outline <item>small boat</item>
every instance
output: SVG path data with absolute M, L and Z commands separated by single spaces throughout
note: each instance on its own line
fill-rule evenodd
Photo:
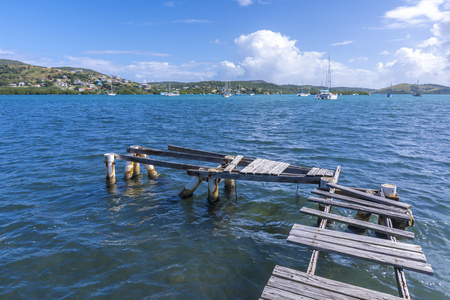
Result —
M 392 81 L 391 84 L 390 93 L 387 94 L 387 97 L 392 97 L 392 93 L 391 95 L 392 89 Z
M 223 90 L 222 97 L 223 97 L 227 98 L 231 96 L 231 94 L 230 89 L 228 85 L 227 73 L 226 72 L 226 77 L 225 86 Z
M 319 93 L 315 95 L 315 99 L 322 100 L 336 100 L 338 96 L 339 95 L 330 92 L 331 86 L 331 68 L 330 53 L 329 55 L 329 60 L 327 77 L 329 85 L 329 89 L 320 90 L 320 93 Z

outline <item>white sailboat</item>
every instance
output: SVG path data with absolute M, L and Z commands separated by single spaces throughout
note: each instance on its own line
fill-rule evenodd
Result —
M 303 80 L 302 82 L 302 91 L 297 93 L 297 96 L 305 97 L 306 96 L 310 96 L 310 93 L 305 93 L 304 90 Z
M 330 92 L 331 86 L 331 66 L 330 53 L 329 56 L 329 60 L 327 78 L 329 88 L 328 89 L 320 90 L 320 93 L 319 93 L 315 95 L 315 99 L 324 100 L 336 100 L 338 95 Z
M 164 96 L 173 97 L 173 96 L 177 96 L 181 95 L 179 93 L 179 91 L 172 91 L 171 89 L 171 85 L 169 82 L 169 91 L 165 93 L 164 92 Z
M 107 95 L 111 96 L 115 96 L 116 95 L 113 90 L 112 86 L 112 82 L 111 80 L 110 92 L 107 93 Z
M 228 87 L 228 83 L 227 74 L 226 72 L 226 77 L 225 86 L 223 91 L 222 96 L 223 97 L 227 98 L 231 96 L 230 88 Z

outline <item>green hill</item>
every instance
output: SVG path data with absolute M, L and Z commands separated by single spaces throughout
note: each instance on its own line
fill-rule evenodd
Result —
M 403 83 L 402 84 L 398 84 L 391 87 L 388 87 L 377 90 L 374 94 L 389 94 L 387 93 L 396 94 L 409 94 L 416 91 L 420 91 L 423 94 L 450 94 L 450 87 L 434 84 L 421 84 L 419 85 Z
M 221 94 L 225 85 L 225 81 L 177 82 L 155 82 L 143 84 L 123 79 L 117 76 L 106 75 L 90 69 L 67 67 L 54 67 L 50 68 L 31 65 L 19 61 L 0 59 L 0 94 L 95 94 L 108 92 L 112 87 L 115 93 L 120 94 L 159 94 L 168 90 L 169 84 L 172 90 L 177 90 L 182 94 L 199 94 L 204 93 Z M 307 85 L 303 86 L 291 84 L 279 85 L 261 80 L 253 80 L 249 81 L 229 81 L 233 93 L 247 94 L 251 92 L 257 94 L 295 94 L 303 90 L 314 95 L 326 87 Z M 412 85 L 408 84 L 399 84 L 394 86 L 377 90 L 365 88 L 347 87 L 334 87 L 330 91 L 341 94 L 385 94 L 389 93 L 396 94 L 408 94 L 418 89 L 423 94 L 450 94 L 450 87 L 433 84 Z

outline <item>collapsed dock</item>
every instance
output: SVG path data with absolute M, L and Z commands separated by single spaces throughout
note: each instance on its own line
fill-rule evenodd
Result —
M 225 181 L 225 189 L 229 190 L 235 187 L 235 180 L 312 184 L 319 186 L 311 192 L 315 195 L 308 198 L 310 202 L 318 203 L 318 210 L 302 207 L 299 212 L 318 217 L 317 226 L 307 226 L 294 223 L 286 242 L 312 249 L 312 255 L 306 272 L 291 269 L 276 265 L 271 276 L 261 295 L 261 299 L 411 299 L 405 277 L 404 270 L 414 271 L 433 276 L 432 266 L 428 264 L 420 246 L 397 241 L 397 238 L 414 239 L 414 233 L 405 230 L 407 226 L 412 226 L 414 222 L 410 204 L 400 202 L 394 185 L 384 183 L 379 190 L 372 190 L 343 186 L 338 183 L 341 167 L 337 167 L 336 171 L 315 167 L 311 168 L 293 165 L 289 163 L 259 158 L 248 158 L 240 154 L 230 155 L 169 145 L 167 151 L 137 146 L 128 147 L 127 154 L 106 153 L 105 157 L 107 185 L 116 184 L 115 160 L 125 160 L 124 180 L 127 180 L 140 175 L 140 164 L 144 165 L 150 179 L 155 179 L 159 176 L 154 166 L 183 170 L 192 178 L 178 195 L 183 198 L 191 197 L 202 181 L 208 182 L 208 202 L 213 203 L 218 201 L 219 182 Z M 396 278 L 399 297 L 314 275 L 319 258 L 320 251 L 361 259 L 393 267 Z M 216 164 L 217 166 L 196 165 L 150 158 L 148 156 L 157 156 Z M 354 218 L 331 213 L 333 207 L 355 211 Z M 349 228 L 345 232 L 329 229 L 330 222 L 346 223 Z M 378 215 L 378 223 L 369 222 L 372 215 Z M 365 231 L 375 232 L 377 236 L 361 235 Z

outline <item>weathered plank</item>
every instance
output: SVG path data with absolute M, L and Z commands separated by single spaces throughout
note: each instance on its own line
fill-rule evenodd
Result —
M 404 214 L 408 211 L 405 209 L 379 203 L 352 197 L 335 193 L 331 193 L 323 190 L 316 189 L 311 191 L 311 193 L 329 198 L 332 198 L 348 202 L 367 206 L 372 207 L 388 210 L 395 212 Z
M 320 198 L 314 197 L 312 196 L 308 198 L 308 201 L 313 202 L 344 208 L 365 212 L 369 212 L 374 214 L 400 219 L 406 220 L 410 221 L 411 217 L 410 215 L 393 212 L 389 210 L 370 207 L 362 206 L 364 205 L 351 204 L 338 201 Z
M 307 270 L 307 273 L 313 275 L 315 272 L 319 256 L 319 251 L 317 250 L 313 250 Z M 340 164 L 338 166 L 332 180 L 333 183 L 337 183 L 340 174 L 341 168 Z M 328 223 L 328 219 L 322 219 L 320 223 L 319 228 L 325 229 Z M 325 206 L 324 211 L 324 212 L 329 213 L 331 212 L 331 206 L 327 205 L 329 206 Z M 335 189 L 334 188 L 330 188 L 330 193 L 334 193 Z M 320 178 L 318 177 L 312 177 L 315 178 Z
M 406 209 L 408 209 L 412 207 L 412 205 L 392 200 L 382 197 L 367 193 L 359 191 L 355 189 L 337 184 L 333 183 L 328 183 L 327 186 L 342 190 L 348 193 L 362 198 L 368 200 L 373 201 L 378 203 L 382 203 L 387 205 L 391 205 L 396 207 L 400 207 Z
M 301 283 L 301 284 L 319 288 L 323 290 L 327 290 L 339 295 L 344 295 L 348 297 L 354 297 L 357 299 L 366 299 L 389 300 L 397 300 L 401 298 L 388 294 L 353 285 L 322 277 L 315 275 L 310 275 L 303 272 L 276 265 L 274 269 L 272 276 L 286 279 L 292 282 Z
M 332 237 L 332 236 L 309 232 L 307 231 L 291 230 L 290 234 L 291 238 L 296 237 L 307 240 L 313 240 L 317 242 L 328 243 L 352 248 L 358 250 L 362 250 L 374 253 L 377 253 L 403 259 L 407 259 L 422 262 L 426 262 L 425 254 L 412 251 L 385 246 L 381 245 L 377 245 L 360 241 L 351 240 L 338 237 Z
M 143 147 L 135 148 L 130 148 L 126 149 L 128 153 L 134 153 L 150 155 L 154 156 L 169 157 L 180 159 L 196 160 L 201 161 L 217 163 L 224 163 L 229 161 L 225 156 L 221 157 L 209 155 L 178 152 L 161 150 Z
M 244 174 L 237 171 L 234 171 L 230 173 L 220 172 L 211 172 L 199 170 L 196 168 L 191 170 L 187 170 L 188 175 L 193 176 L 198 176 L 208 178 L 219 178 L 228 179 L 243 180 L 252 181 L 269 182 L 292 183 L 302 183 L 317 184 L 321 181 L 319 177 L 312 177 L 301 174 L 293 175 L 295 174 L 287 174 L 283 173 L 278 176 L 274 176 L 269 174 L 264 174 L 260 175 L 256 174 Z
M 269 174 L 274 175 L 279 175 L 283 172 L 288 168 L 290 164 L 289 163 L 279 162 L 277 165 L 270 170 Z
M 172 145 L 168 145 L 168 150 L 171 151 L 201 155 L 212 156 L 222 158 L 224 158 L 228 155 L 219 153 L 211 152 L 200 150 Z M 307 167 L 290 165 L 285 171 L 286 173 L 301 174 L 306 174 L 312 169 Z M 251 158 L 244 157 L 239 163 L 238 166 L 243 167 L 245 167 L 255 160 Z
M 393 228 L 389 228 L 385 226 L 372 223 L 368 222 L 361 221 L 351 218 L 337 215 L 323 212 L 312 209 L 305 207 L 300 208 L 300 212 L 316 216 L 322 218 L 352 225 L 354 226 L 372 230 L 380 233 L 392 235 L 405 238 L 414 239 L 414 233 L 403 230 Z
M 294 224 L 291 230 L 290 234 L 296 234 L 296 232 L 308 232 L 319 235 L 328 236 L 334 238 L 338 238 L 347 240 L 352 241 L 360 241 L 365 243 L 387 247 L 402 250 L 413 252 L 422 253 L 422 248 L 418 245 L 411 244 L 400 242 L 394 242 L 390 240 L 378 238 L 370 236 L 356 234 L 348 232 L 344 232 L 335 230 L 322 229 L 317 227 L 313 227 L 299 224 Z
M 394 256 L 363 250 L 357 249 L 328 242 L 319 241 L 316 239 L 303 238 L 298 236 L 290 235 L 287 240 L 288 242 L 293 243 L 317 250 L 334 253 L 351 257 L 360 258 L 379 263 L 410 270 L 429 275 L 433 275 L 433 271 L 430 265 L 424 262 L 401 258 Z
M 116 159 L 135 162 L 146 164 L 163 167 L 184 170 L 194 169 L 198 169 L 202 168 L 207 169 L 211 167 L 205 166 L 203 166 L 187 164 L 177 163 L 151 159 L 138 157 L 130 155 L 126 155 L 116 154 L 114 152 L 115 159 Z
M 236 168 L 236 167 L 243 158 L 243 156 L 241 155 L 237 155 L 226 167 L 224 170 L 224 172 L 230 172 Z
M 267 285 L 299 296 L 306 297 L 314 299 L 331 299 L 339 300 L 358 299 L 352 296 L 344 295 L 319 287 L 308 285 L 301 282 L 292 281 L 292 280 L 276 276 L 272 276 L 269 280 Z
M 296 300 L 303 299 L 308 300 L 312 299 L 315 300 L 318 298 L 312 298 L 304 296 L 301 296 L 297 294 L 275 287 L 268 285 L 267 284 L 265 288 L 264 289 L 260 299 L 267 300 L 278 300 L 282 299 L 291 300 Z
M 313 167 L 307 174 L 307 176 L 315 176 L 320 169 L 321 168 Z

